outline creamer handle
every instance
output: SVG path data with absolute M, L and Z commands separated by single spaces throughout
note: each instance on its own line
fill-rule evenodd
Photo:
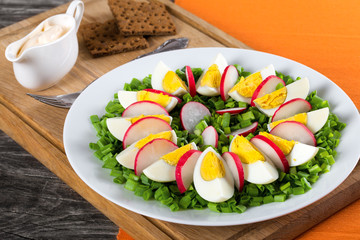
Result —
M 71 16 L 74 17 L 76 24 L 76 32 L 78 29 L 83 16 L 84 9 L 84 5 L 82 1 L 78 0 L 73 0 L 75 1 L 72 1 L 68 8 L 66 12 L 66 14 Z

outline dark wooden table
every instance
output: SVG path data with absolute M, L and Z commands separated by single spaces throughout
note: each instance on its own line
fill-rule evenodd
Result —
M 0 184 L 0 240 L 11 239 L 115 239 L 118 231 L 118 227 L 90 204 L 64 183 L 37 160 L 28 153 L 8 136 L 0 130 Z M 65 3 L 70 0 L 0 0 L 0 28 L 4 27 Z

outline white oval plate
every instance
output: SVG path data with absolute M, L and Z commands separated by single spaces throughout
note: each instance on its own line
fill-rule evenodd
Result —
M 359 137 L 360 133 L 360 119 L 358 111 L 348 96 L 333 82 L 321 74 L 303 65 L 288 59 L 274 55 L 256 51 L 227 48 L 193 48 L 162 53 L 139 59 L 123 65 L 105 74 L 83 91 L 74 103 L 69 111 L 65 121 L 63 137 L 66 154 L 73 168 L 80 178 L 90 187 L 102 196 L 120 206 L 140 214 L 166 221 L 184 224 L 208 226 L 221 226 L 245 224 L 262 221 L 278 217 L 300 209 L 320 199 L 332 191 L 347 178 L 358 162 L 360 145 Z M 186 66 L 206 68 L 214 56 L 219 52 L 223 54 L 230 64 L 239 64 L 244 67 L 246 71 L 254 72 L 270 64 L 274 65 L 276 70 L 293 77 L 303 77 L 307 76 L 310 80 L 311 91 L 317 90 L 320 97 L 329 100 L 331 111 L 338 115 L 341 121 L 345 122 L 347 126 L 342 132 L 341 140 L 337 149 L 338 155 L 330 172 L 322 175 L 310 191 L 302 195 L 292 196 L 283 203 L 272 203 L 247 209 L 243 214 L 231 213 L 218 214 L 209 210 L 188 210 L 173 212 L 167 207 L 154 200 L 145 201 L 140 197 L 135 196 L 133 192 L 127 190 L 121 185 L 113 183 L 113 179 L 109 174 L 111 170 L 102 168 L 102 162 L 95 158 L 89 147 L 89 142 L 97 142 L 95 131 L 89 119 L 90 116 L 96 114 L 101 116 L 105 113 L 104 109 L 108 101 L 112 100 L 114 93 L 123 88 L 124 82 L 130 82 L 132 78 L 142 79 L 153 71 L 158 61 L 163 60 L 172 70 Z

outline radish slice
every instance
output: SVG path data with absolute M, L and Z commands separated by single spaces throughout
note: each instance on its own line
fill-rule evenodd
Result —
M 216 148 L 217 148 L 218 144 L 218 134 L 216 130 L 213 126 L 209 126 L 205 128 L 201 135 L 202 135 L 204 143 L 204 145 L 210 145 Z
M 222 75 L 221 81 L 220 84 L 220 90 L 221 98 L 225 101 L 229 98 L 229 94 L 228 93 L 235 84 L 239 76 L 236 67 L 232 65 L 230 65 L 226 67 Z
M 204 105 L 198 102 L 187 102 L 182 108 L 180 113 L 180 117 L 181 123 L 184 129 L 190 131 L 188 132 L 193 133 L 196 125 L 206 116 L 211 116 L 211 114 L 208 108 Z
M 282 86 L 285 86 L 285 82 L 280 78 L 274 75 L 270 75 L 272 76 L 268 76 L 264 81 L 263 80 L 260 84 L 255 90 L 251 99 L 251 106 L 255 106 L 254 100 L 272 92 L 273 92 L 276 90 L 276 86 L 280 83 L 284 85 Z
M 233 115 L 233 114 L 237 114 L 242 112 L 247 109 L 245 108 L 247 107 L 240 107 L 236 108 L 230 108 L 226 109 L 218 110 L 215 112 L 221 115 L 225 113 L 229 113 Z
M 250 141 L 252 143 L 263 153 L 270 158 L 270 159 L 274 164 L 277 168 L 286 173 L 290 172 L 289 171 L 289 164 L 284 154 L 278 146 L 273 142 L 269 139 L 264 136 L 260 135 L 258 135 L 253 137 Z
M 167 95 L 173 97 L 177 99 L 178 103 L 180 103 L 183 101 L 178 97 L 164 91 L 153 89 L 145 89 L 142 91 L 146 91 L 159 94 Z
M 303 124 L 295 121 L 286 121 L 279 124 L 273 128 L 269 133 L 280 137 L 290 141 L 293 140 L 306 144 L 313 146 L 316 146 L 316 140 L 313 133 Z
M 163 156 L 177 149 L 178 147 L 176 144 L 168 140 L 158 138 L 160 139 L 155 139 L 149 142 L 142 147 L 138 152 L 135 158 L 134 167 L 135 175 L 140 176 L 144 169 L 160 159 Z
M 150 134 L 154 134 L 166 131 L 171 131 L 172 129 L 170 125 L 164 120 L 154 117 L 146 117 L 137 121 L 128 128 L 124 135 L 123 142 L 123 147 L 124 149 L 129 145 L 141 139 L 146 137 Z
M 234 179 L 235 185 L 237 189 L 241 192 L 243 188 L 244 184 L 244 172 L 242 164 L 240 158 L 235 153 L 231 152 L 225 152 L 222 156 L 228 165 Z
M 312 108 L 311 104 L 307 101 L 301 98 L 295 98 L 281 105 L 275 112 L 271 120 L 272 122 L 288 118 L 300 113 L 302 113 L 309 112 Z
M 176 166 L 175 173 L 176 180 L 180 193 L 184 193 L 189 187 L 193 181 L 193 178 L 194 168 L 197 161 L 202 152 L 197 150 L 189 150 L 180 158 Z
M 159 104 L 151 101 L 140 101 L 132 104 L 126 108 L 122 114 L 122 117 L 134 117 L 142 115 L 159 115 L 163 114 L 169 116 L 169 114 L 167 110 Z
M 196 94 L 196 88 L 195 79 L 191 69 L 189 66 L 186 66 L 185 68 L 185 72 L 187 80 L 189 91 L 190 94 L 193 98 Z
M 256 122 L 252 123 L 250 126 L 240 129 L 239 129 L 229 134 L 226 135 L 228 136 L 232 135 L 234 136 L 241 135 L 245 137 L 249 134 L 255 132 L 258 125 L 258 122 Z

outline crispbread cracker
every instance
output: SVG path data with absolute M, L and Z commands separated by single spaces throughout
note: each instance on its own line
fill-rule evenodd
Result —
M 87 47 L 91 54 L 95 57 L 99 57 L 124 52 L 140 49 L 148 48 L 148 43 L 144 37 L 140 36 L 121 36 L 117 28 L 115 20 L 111 20 L 103 23 L 90 23 L 83 26 L 81 30 Z
M 167 11 L 164 4 L 151 0 L 147 1 L 133 0 L 108 0 L 108 3 L 112 12 L 114 16 L 117 21 L 118 27 L 121 35 L 127 36 L 140 35 L 172 35 L 176 34 L 176 29 L 170 15 Z

